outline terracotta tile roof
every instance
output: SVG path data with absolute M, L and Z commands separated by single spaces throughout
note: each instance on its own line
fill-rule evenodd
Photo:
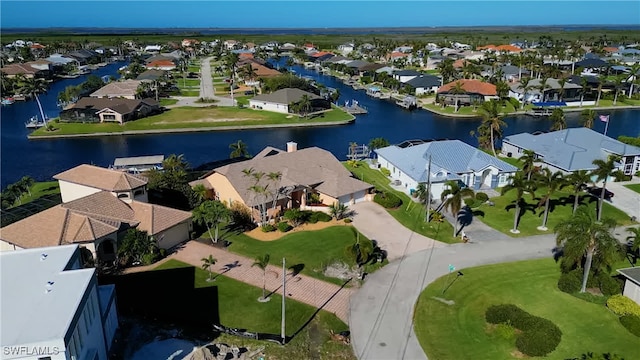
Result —
M 459 59 L 455 61 L 454 60 L 453 66 L 454 68 L 459 69 L 465 66 L 466 60 L 464 59 Z
M 150 62 L 145 65 L 147 68 L 162 67 L 174 67 L 175 69 L 176 64 L 169 60 L 156 60 L 151 62 Z
M 110 191 L 125 191 L 138 188 L 147 184 L 146 180 L 140 177 L 120 171 L 107 169 L 87 164 L 83 164 L 58 174 L 53 177 L 55 179 L 92 187 L 103 190 Z
M 523 51 L 519 47 L 511 45 L 501 45 L 495 46 L 497 45 L 489 44 L 491 45 L 481 46 L 477 47 L 477 50 L 485 50 L 501 52 L 501 51 L 510 52 L 519 52 Z
M 391 59 L 392 58 L 397 58 L 406 57 L 410 56 L 410 54 L 397 51 L 395 51 L 390 54 Z
M 0 71 L 8 75 L 29 74 L 34 74 L 40 71 L 42 71 L 31 66 L 27 64 L 8 64 L 0 69 Z
M 131 80 L 119 81 L 110 83 L 97 90 L 90 95 L 92 97 L 112 97 L 131 96 L 135 96 L 137 92 L 138 87 L 142 81 L 135 80 Z
M 477 80 L 469 79 L 462 79 L 460 80 L 454 81 L 446 84 L 439 88 L 437 92 L 439 93 L 448 93 L 451 89 L 455 87 L 458 82 L 462 84 L 462 88 L 468 93 L 473 93 L 480 94 L 486 96 L 495 96 L 497 93 L 495 85 Z
M 603 50 L 609 53 L 614 53 L 619 51 L 619 48 L 615 47 L 604 47 Z
M 251 53 L 240 53 L 239 56 L 239 58 L 252 58 L 255 56 Z
M 278 70 L 272 69 L 260 64 L 252 62 L 252 67 L 255 71 L 256 76 L 259 77 L 272 77 L 281 75 L 281 74 Z
M 147 233 L 152 235 L 157 234 L 177 224 L 184 222 L 191 218 L 192 214 L 189 212 L 162 206 L 145 203 L 137 201 L 132 201 L 131 206 L 135 214 L 135 219 L 139 224 L 137 228 L 140 230 L 147 231 Z
M 327 55 L 333 55 L 333 53 L 325 51 L 320 51 L 310 55 L 312 57 L 316 58 Z
M 105 191 L 101 191 L 60 205 L 63 207 L 77 213 L 91 216 L 99 219 L 122 222 L 126 222 L 133 225 L 137 223 L 135 216 L 135 211 L 125 202 L 117 198 L 111 193 Z

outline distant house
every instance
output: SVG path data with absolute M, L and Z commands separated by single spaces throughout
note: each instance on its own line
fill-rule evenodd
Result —
M 168 73 L 165 72 L 167 71 L 156 69 L 151 69 L 143 72 L 139 74 L 136 80 L 141 81 L 155 81 L 161 78 Z
M 477 50 L 489 52 L 499 52 L 514 53 L 518 53 L 522 51 L 523 50 L 518 47 L 513 45 L 501 45 L 495 46 L 497 45 L 489 44 L 491 45 L 481 46 L 477 47 Z
M 168 71 L 174 70 L 176 68 L 176 64 L 172 61 L 168 60 L 155 60 L 157 61 L 152 61 L 147 63 L 145 66 L 148 69 L 154 69 Z
M 483 102 L 497 97 L 497 91 L 495 85 L 478 80 L 470 79 L 460 79 L 444 85 L 437 90 L 437 97 L 446 104 L 451 105 L 457 104 L 460 105 L 470 105 L 477 101 L 478 102 Z M 455 93 L 458 83 L 462 92 L 458 94 Z
M 4 73 L 8 78 L 12 78 L 18 75 L 22 75 L 26 78 L 31 78 L 38 77 L 42 78 L 47 76 L 49 72 L 46 70 L 39 69 L 27 64 L 14 63 L 16 64 L 9 64 L 1 68 L 0 67 L 0 72 Z
M 423 75 L 423 73 L 413 70 L 408 69 L 406 70 L 398 70 L 394 71 L 393 76 L 394 79 L 402 83 L 405 83 L 410 80 L 421 75 Z
M 81 50 L 77 50 L 70 52 L 64 56 L 67 56 L 73 58 L 78 61 L 79 65 L 85 65 L 99 62 L 102 56 L 95 51 L 83 49 L 79 49 Z
M 148 45 L 144 47 L 144 52 L 152 53 L 156 53 L 161 51 L 162 50 L 162 46 L 160 45 Z
M 640 267 L 634 267 L 630 268 L 620 269 L 616 271 L 626 278 L 624 288 L 623 295 L 629 298 L 635 302 L 640 305 Z
M 355 50 L 355 45 L 352 43 L 346 43 L 338 46 L 337 50 L 343 55 L 347 55 Z
M 129 79 L 124 81 L 112 82 L 93 92 L 90 96 L 96 98 L 116 98 L 135 99 L 138 94 L 138 88 L 141 83 L 141 81 Z
M 510 85 L 510 89 L 509 96 L 517 99 L 520 101 L 535 102 L 558 101 L 562 98 L 562 101 L 568 102 L 571 101 L 579 101 L 581 85 L 566 81 L 564 85 L 561 85 L 558 79 L 549 78 L 545 84 L 544 99 L 543 99 L 541 87 L 543 82 L 539 79 L 531 79 L 528 84 L 529 89 L 527 90 L 526 99 L 525 97 L 524 90 L 519 83 L 514 83 Z
M 228 50 L 231 50 L 236 49 L 237 45 L 238 47 L 238 43 L 236 40 L 228 39 L 230 40 L 225 40 L 223 43 L 224 48 Z
M 254 97 L 249 100 L 249 106 L 254 109 L 256 109 L 277 112 L 286 114 L 291 112 L 290 105 L 299 102 L 305 94 L 311 100 L 313 111 L 316 111 L 320 109 L 329 109 L 331 105 L 326 99 L 312 93 L 295 88 L 284 88 L 269 94 L 262 94 Z
M 520 158 L 526 149 L 534 152 L 543 165 L 553 171 L 560 171 L 564 173 L 569 173 L 579 170 L 594 170 L 593 161 L 597 159 L 606 160 L 610 154 L 622 156 L 622 160 L 617 167 L 627 175 L 631 175 L 640 170 L 640 148 L 623 143 L 587 128 L 570 128 L 536 135 L 525 133 L 510 135 L 504 138 L 501 152 L 508 157 Z
M 358 180 L 327 150 L 315 147 L 298 150 L 296 142 L 288 142 L 286 151 L 271 147 L 267 147 L 250 160 L 230 164 L 215 169 L 198 181 L 215 194 L 215 198 L 229 205 L 239 203 L 252 209 L 256 222 L 260 219 L 261 204 L 269 203 L 263 210 L 275 215 L 289 208 L 298 208 L 305 210 L 329 211 L 328 205 L 338 203 L 347 205 L 371 200 L 373 185 Z M 255 180 L 246 176 L 243 170 L 252 169 L 263 173 L 279 172 L 283 175 L 277 186 L 288 190 L 277 195 L 275 209 L 271 210 L 272 199 L 258 196 L 249 190 Z M 315 197 L 320 203 L 311 203 Z
M 285 43 L 279 47 L 279 50 L 286 51 L 291 51 L 295 49 L 296 47 L 296 45 L 291 43 Z
M 426 94 L 436 93 L 442 82 L 441 78 L 433 75 L 420 75 L 415 77 L 410 80 L 405 82 L 405 85 L 410 87 L 414 89 L 414 94 L 417 96 L 421 95 Z
M 439 199 L 442 193 L 446 189 L 445 182 L 451 180 L 472 188 L 478 190 L 500 187 L 508 184 L 510 177 L 516 172 L 517 168 L 501 160 L 458 140 L 428 141 L 407 141 L 398 145 L 394 145 L 375 150 L 380 166 L 389 170 L 393 180 L 409 194 L 413 193 L 421 183 L 426 184 L 430 179 L 433 199 Z M 429 158 L 431 158 L 430 176 L 428 170 Z
M 62 121 L 80 122 L 116 122 L 122 124 L 125 122 L 145 117 L 160 112 L 159 103 L 153 99 L 135 99 L 113 98 L 101 98 L 85 97 L 80 99 L 74 104 L 61 112 L 60 117 Z

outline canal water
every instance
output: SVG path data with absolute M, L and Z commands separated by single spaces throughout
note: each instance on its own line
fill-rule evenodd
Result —
M 327 86 L 339 89 L 341 94 L 340 103 L 355 100 L 370 111 L 365 115 L 358 115 L 355 123 L 347 125 L 311 128 L 244 130 L 173 134 L 126 136 L 111 136 L 95 138 L 37 140 L 27 140 L 28 131 L 24 126 L 25 121 L 38 112 L 35 101 L 20 102 L 2 107 L 0 124 L 1 134 L 1 166 L 0 171 L 2 188 L 27 174 L 37 180 L 47 180 L 57 173 L 82 163 L 89 163 L 106 167 L 113 163 L 114 158 L 119 157 L 161 154 L 183 154 L 192 166 L 227 158 L 230 152 L 229 144 L 240 139 L 248 145 L 250 153 L 256 154 L 267 145 L 284 148 L 287 141 L 296 141 L 300 148 L 315 146 L 327 149 L 340 159 L 345 159 L 350 142 L 368 143 L 371 138 L 384 137 L 394 144 L 409 139 L 459 139 L 475 146 L 478 142 L 469 133 L 479 125 L 479 119 L 455 119 L 438 116 L 424 110 L 407 111 L 390 102 L 368 97 L 363 90 L 354 90 L 332 77 L 295 65 L 294 70 L 302 76 L 308 76 Z M 612 115 L 607 134 L 615 138 L 621 134 L 633 136 L 640 134 L 640 110 L 620 110 L 605 112 Z M 503 130 L 506 135 L 522 132 L 547 131 L 551 125 L 548 120 L 522 116 L 511 116 L 504 119 L 509 126 Z M 41 99 L 46 113 L 50 118 L 58 115 L 59 110 L 56 106 L 57 94 L 67 86 L 81 83 L 85 77 L 67 79 L 54 83 L 47 94 L 42 95 Z M 109 75 L 117 76 L 117 69 L 125 63 L 114 63 L 93 72 L 98 76 Z M 566 118 L 570 127 L 578 126 L 580 116 L 576 113 L 569 113 Z M 604 132 L 604 123 L 597 120 L 593 130 Z

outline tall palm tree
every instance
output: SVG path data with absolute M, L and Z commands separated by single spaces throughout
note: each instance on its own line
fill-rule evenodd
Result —
M 282 172 L 278 171 L 279 172 L 270 172 L 266 174 L 266 177 L 272 185 L 270 193 L 272 200 L 272 205 L 271 207 L 272 211 L 272 215 L 275 214 L 275 209 L 279 195 L 281 190 L 280 186 L 280 182 L 282 178 Z
M 553 174 L 548 168 L 544 168 L 538 175 L 534 177 L 534 180 L 539 187 L 546 189 L 538 204 L 538 208 L 544 205 L 544 212 L 542 225 L 537 229 L 544 231 L 548 230 L 546 226 L 548 218 L 550 200 L 551 196 L 561 188 L 565 183 L 562 172 L 558 171 Z
M 548 81 L 548 77 L 544 76 L 540 81 L 538 88 L 540 90 L 542 97 L 541 101 L 544 102 L 545 100 L 545 93 L 549 86 L 547 83 Z
M 597 159 L 592 162 L 596 167 L 596 169 L 592 170 L 591 175 L 596 177 L 596 182 L 604 181 L 599 199 L 598 204 L 597 220 L 600 221 L 602 213 L 602 208 L 606 190 L 606 185 L 609 177 L 614 175 L 617 170 L 616 163 L 621 162 L 621 157 L 616 155 L 609 155 L 606 161 L 601 159 Z
M 593 128 L 594 122 L 595 116 L 596 118 L 596 114 L 595 110 L 591 109 L 586 109 L 582 111 L 580 115 L 581 121 L 582 126 L 589 128 Z
M 27 94 L 33 97 L 36 101 L 39 108 L 40 113 L 42 120 L 46 123 L 47 118 L 46 117 L 43 110 L 42 105 L 37 94 L 46 92 L 48 88 L 46 81 L 44 79 L 34 78 L 27 78 L 21 83 L 19 91 L 23 94 Z
M 550 129 L 552 131 L 562 130 L 567 128 L 566 120 L 565 118 L 564 111 L 560 108 L 555 108 L 552 112 L 550 119 L 552 122 Z
M 531 86 L 529 84 L 531 80 L 531 78 L 526 77 L 528 78 L 521 79 L 520 84 L 518 87 L 523 90 L 523 96 L 521 104 L 521 109 L 523 109 L 526 101 L 527 95 L 529 90 L 531 90 Z
M 635 227 L 637 228 L 629 227 L 631 228 L 627 228 L 627 232 L 631 233 L 631 235 L 626 238 L 630 245 L 629 249 L 635 257 L 636 257 L 640 256 L 640 227 Z
M 604 76 L 600 75 L 601 76 L 597 76 L 598 82 L 598 84 L 597 89 L 598 93 L 596 101 L 596 106 L 598 106 L 601 98 L 602 90 L 604 84 L 605 78 Z
M 463 205 L 462 205 L 465 198 L 472 198 L 475 193 L 470 187 L 461 188 L 458 182 L 449 180 L 445 184 L 446 188 L 441 195 L 441 199 L 444 209 L 449 209 L 454 218 L 453 235 L 455 237 L 458 231 L 458 215 Z
M 493 154 L 497 157 L 495 146 L 495 141 L 502 137 L 502 128 L 508 125 L 502 120 L 502 116 L 500 114 L 500 105 L 498 101 L 494 100 L 489 100 L 491 101 L 484 102 L 480 108 L 480 112 L 483 118 L 483 124 L 486 125 L 489 130 L 491 143 L 491 147 Z
M 30 190 L 33 185 L 34 185 L 35 181 L 32 177 L 28 176 L 23 176 L 19 181 L 18 183 L 21 189 L 29 194 L 29 197 L 31 197 L 31 193 Z
M 589 87 L 587 80 L 585 77 L 580 77 L 580 87 L 581 87 L 579 91 L 581 96 L 580 99 L 580 107 L 582 107 L 583 106 L 584 96 L 586 93 Z
M 558 80 L 559 86 L 560 84 L 559 95 L 559 101 L 563 101 L 563 97 L 565 90 L 565 86 L 567 82 L 567 79 L 565 78 L 561 78 Z
M 616 105 L 619 93 L 622 88 L 622 84 L 624 80 L 624 77 L 621 75 L 619 75 L 614 78 L 614 98 L 613 105 Z
M 256 257 L 253 264 L 250 266 L 255 267 L 257 267 L 263 271 L 263 279 L 262 296 L 259 300 L 266 300 L 266 270 L 268 266 L 270 258 L 270 256 L 268 253 L 264 255 Z
M 207 200 L 200 204 L 197 208 L 193 210 L 193 218 L 195 222 L 206 226 L 211 240 L 214 244 L 218 242 L 219 229 L 219 225 L 223 222 L 228 220 L 230 215 L 229 209 L 222 203 L 216 200 Z M 214 234 L 212 234 L 212 228 L 214 228 Z
M 212 277 L 211 266 L 216 265 L 214 264 L 218 261 L 212 256 L 214 255 L 210 255 L 206 258 L 202 258 L 201 261 L 203 262 L 202 266 L 201 266 L 203 270 L 207 270 L 209 272 L 209 276 L 207 280 L 209 282 L 213 280 Z
M 303 116 L 304 117 L 306 117 L 309 112 L 311 111 L 312 107 L 311 98 L 307 95 L 303 95 L 299 101 L 296 104 L 299 111 Z
M 248 151 L 247 145 L 242 140 L 238 140 L 238 141 L 229 145 L 229 148 L 232 150 L 230 154 L 230 158 L 236 158 L 240 157 L 249 158 L 251 157 Z
M 454 95 L 455 102 L 454 107 L 455 105 L 455 112 L 457 112 L 459 108 L 459 95 L 466 94 L 466 91 L 462 82 L 460 81 L 456 81 L 453 86 L 449 91 L 450 94 Z
M 574 215 L 579 205 L 580 199 L 580 195 L 583 191 L 584 187 L 591 182 L 591 177 L 586 170 L 578 170 L 565 177 L 566 184 L 571 186 L 573 190 L 574 200 L 573 213 Z
M 629 96 L 630 98 L 633 94 L 634 86 L 637 82 L 638 84 L 638 80 L 640 73 L 640 63 L 634 63 L 630 68 L 630 77 L 626 80 L 630 83 Z
M 522 164 L 522 169 L 526 175 L 526 180 L 529 181 L 533 178 L 532 177 L 538 170 L 535 164 L 540 162 L 540 160 L 534 151 L 530 150 L 523 150 L 523 156 L 520 157 L 519 160 Z
M 530 181 L 526 179 L 523 172 L 519 171 L 509 178 L 509 182 L 506 186 L 502 187 L 501 191 L 501 195 L 505 196 L 504 195 L 514 190 L 516 194 L 515 203 L 515 208 L 513 228 L 509 232 L 516 234 L 520 232 L 517 228 L 518 226 L 518 220 L 520 216 L 520 208 L 523 198 L 524 192 L 530 190 Z
M 556 237 L 556 244 L 562 247 L 564 257 L 573 264 L 580 264 L 585 257 L 582 284 L 580 292 L 585 292 L 594 256 L 596 256 L 604 263 L 609 263 L 620 254 L 620 246 L 617 240 L 612 236 L 611 231 L 615 228 L 616 224 L 615 220 L 608 218 L 596 221 L 587 207 L 581 206 L 577 211 L 575 215 L 557 224 L 554 230 Z

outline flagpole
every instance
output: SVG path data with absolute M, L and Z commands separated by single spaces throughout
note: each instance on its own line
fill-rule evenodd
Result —
M 610 114 L 609 116 L 608 114 L 606 123 L 604 133 L 605 137 L 607 135 L 608 127 L 610 120 Z

